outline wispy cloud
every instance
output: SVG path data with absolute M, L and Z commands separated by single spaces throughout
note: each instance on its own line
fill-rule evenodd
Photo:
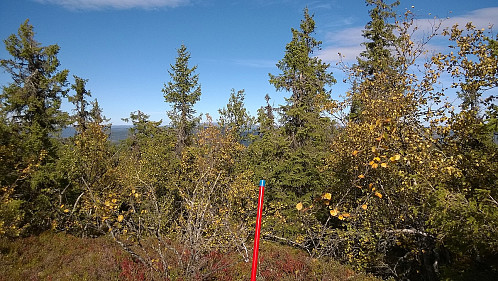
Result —
M 319 51 L 317 55 L 323 60 L 329 62 L 338 62 L 342 57 L 344 61 L 353 61 L 361 52 L 364 48 L 361 44 L 364 40 L 362 35 L 362 31 L 365 27 L 353 27 L 334 32 L 330 32 L 326 35 L 325 46 L 323 49 Z
M 444 26 L 451 26 L 457 23 L 461 26 L 464 26 L 468 22 L 472 22 L 476 27 L 481 28 L 486 28 L 490 25 L 494 25 L 496 27 L 498 24 L 498 7 L 488 7 L 490 8 L 485 8 L 472 11 L 467 14 L 460 16 L 450 17 L 444 21 Z
M 342 55 L 343 62 L 351 62 L 355 61 L 357 56 L 365 49 L 361 44 L 365 40 L 362 36 L 362 31 L 365 27 L 361 26 L 359 27 L 353 27 L 337 31 L 332 31 L 327 33 L 323 49 L 317 54 L 322 60 L 334 63 L 338 62 L 341 58 L 338 53 Z M 463 27 L 468 22 L 472 22 L 477 28 L 487 28 L 490 26 L 498 27 L 498 7 L 492 7 L 475 10 L 463 15 L 442 19 L 441 28 L 451 27 L 456 23 Z M 439 19 L 429 18 L 421 18 L 416 20 L 416 24 L 419 30 L 414 35 L 416 39 L 420 39 L 432 33 L 434 26 L 438 23 Z M 440 47 L 436 45 L 427 45 L 426 47 L 436 50 Z
M 176 7 L 188 4 L 191 1 L 187 0 L 34 0 L 34 1 L 45 4 L 51 4 L 63 6 L 65 8 L 75 10 L 94 10 L 110 8 L 115 9 L 131 9 L 133 8 L 150 9 L 168 7 Z

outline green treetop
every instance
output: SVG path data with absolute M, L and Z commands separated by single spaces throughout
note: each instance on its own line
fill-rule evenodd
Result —
M 67 115 L 60 110 L 61 98 L 67 94 L 65 89 L 68 70 L 58 71 L 59 63 L 57 56 L 60 47 L 56 45 L 43 46 L 34 39 L 33 27 L 27 19 L 20 27 L 17 34 L 12 34 L 5 41 L 6 50 L 13 58 L 0 60 L 0 64 L 11 76 L 13 82 L 4 88 L 0 97 L 3 104 L 2 111 L 8 113 L 10 123 L 20 126 L 20 132 L 26 135 L 30 149 L 37 153 L 43 150 L 50 150 L 50 135 L 66 124 Z
M 358 76 L 362 79 L 374 80 L 376 74 L 383 73 L 390 71 L 394 71 L 399 64 L 396 59 L 392 54 L 393 49 L 397 43 L 397 37 L 393 32 L 396 26 L 394 23 L 390 23 L 390 20 L 394 19 L 396 14 L 392 9 L 399 5 L 399 0 L 391 4 L 387 4 L 382 0 L 366 0 L 367 5 L 372 7 L 369 11 L 370 20 L 365 26 L 365 30 L 363 30 L 363 36 L 367 41 L 361 44 L 366 48 L 357 59 L 358 63 L 354 67 L 361 75 Z M 357 120 L 360 116 L 362 109 L 361 102 L 353 94 L 350 116 L 350 120 Z
M 254 123 L 254 118 L 250 116 L 249 112 L 247 110 L 244 105 L 245 94 L 243 89 L 236 92 L 235 89 L 232 89 L 228 104 L 224 108 L 217 110 L 220 114 L 220 125 L 235 134 L 236 139 L 240 140 L 244 137 L 243 134 L 251 130 L 251 128 Z
M 184 44 L 177 50 L 178 54 L 175 65 L 171 65 L 171 71 L 167 71 L 171 77 L 171 81 L 164 85 L 163 91 L 166 102 L 172 104 L 172 110 L 167 112 L 173 127 L 177 133 L 178 143 L 177 152 L 181 151 L 185 145 L 189 144 L 193 130 L 199 122 L 200 118 L 195 116 L 196 112 L 193 107 L 196 102 L 200 100 L 201 92 L 201 87 L 198 82 L 198 74 L 194 74 L 197 66 L 190 68 L 188 64 L 191 57 Z
M 75 122 L 75 126 L 78 132 L 83 132 L 85 131 L 90 117 L 90 113 L 87 108 L 90 103 L 85 99 L 85 95 L 86 96 L 90 97 L 91 95 L 90 91 L 86 90 L 86 84 L 88 80 L 80 78 L 81 77 L 74 76 L 75 82 L 71 87 L 76 93 L 73 95 L 68 97 L 68 100 L 73 103 L 75 107 L 74 112 L 75 110 L 75 114 L 73 117 L 73 121 Z
M 304 9 L 304 19 L 301 21 L 300 30 L 292 29 L 293 38 L 286 46 L 286 51 L 283 59 L 278 62 L 277 67 L 283 72 L 278 75 L 269 74 L 270 82 L 279 91 L 283 90 L 291 92 L 290 98 L 286 98 L 287 104 L 282 107 L 282 121 L 286 133 L 290 138 L 293 146 L 303 146 L 308 140 L 316 138 L 315 134 L 318 129 L 321 109 L 330 99 L 330 91 L 325 88 L 337 82 L 328 70 L 329 64 L 324 63 L 317 57 L 313 55 L 314 51 L 320 48 L 321 42 L 312 37 L 315 29 L 315 22 L 309 14 L 308 9 Z
M 367 41 L 362 44 L 367 48 L 360 55 L 358 59 L 358 67 L 362 68 L 365 75 L 371 75 L 377 72 L 392 68 L 394 64 L 394 59 L 391 53 L 391 48 L 395 46 L 397 38 L 393 31 L 396 26 L 388 21 L 396 16 L 393 8 L 399 5 L 399 0 L 391 4 L 387 4 L 382 0 L 366 0 L 367 6 L 374 6 L 369 12 L 370 20 L 366 25 L 363 31 L 363 36 Z

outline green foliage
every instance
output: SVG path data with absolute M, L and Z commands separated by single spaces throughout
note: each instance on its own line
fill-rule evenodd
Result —
M 290 91 L 290 98 L 286 98 L 287 104 L 279 108 L 282 127 L 277 128 L 274 119 L 274 110 L 269 102 L 269 95 L 265 97 L 267 105 L 259 110 L 260 136 L 249 146 L 245 155 L 255 173 L 255 179 L 260 178 L 266 179 L 269 187 L 266 196 L 266 204 L 263 222 L 263 233 L 312 252 L 313 246 L 309 240 L 302 238 L 315 230 L 323 216 L 319 213 L 314 213 L 309 219 L 311 223 L 304 225 L 294 206 L 299 202 L 310 203 L 315 197 L 320 196 L 332 180 L 326 171 L 325 160 L 328 156 L 330 139 L 335 130 L 333 123 L 325 113 L 331 103 L 329 87 L 336 81 L 328 70 L 329 65 L 313 56 L 313 52 L 320 47 L 321 42 L 312 37 L 315 27 L 314 21 L 305 8 L 299 31 L 292 28 L 293 38 L 287 45 L 284 57 L 277 65 L 282 72 L 279 76 L 270 75 L 270 82 L 279 90 Z
M 88 101 L 84 98 L 87 96 L 90 97 L 91 93 L 85 89 L 85 85 L 89 81 L 76 76 L 74 76 L 75 82 L 70 88 L 76 92 L 73 96 L 68 96 L 68 101 L 73 103 L 75 107 L 74 111 L 76 113 L 73 117 L 73 122 L 75 127 L 78 132 L 84 132 L 86 129 L 87 122 L 89 122 L 90 116 L 90 112 L 86 109 L 89 105 Z
M 393 47 L 395 47 L 399 39 L 394 33 L 397 27 L 390 20 L 394 19 L 396 15 L 393 9 L 401 3 L 397 1 L 391 4 L 387 4 L 382 0 L 366 0 L 367 5 L 372 7 L 369 11 L 370 20 L 365 26 L 365 30 L 363 30 L 363 36 L 367 41 L 361 44 L 367 48 L 360 55 L 358 59 L 358 67 L 362 69 L 365 76 L 372 77 L 374 73 L 376 73 L 391 69 L 396 66 L 395 59 L 391 52 Z
M 269 100 L 270 102 L 270 98 L 268 94 L 265 95 L 266 106 L 262 106 L 258 111 L 257 116 L 257 122 L 259 125 L 259 131 L 260 135 L 263 134 L 274 131 L 275 127 L 275 123 L 274 108 L 270 105 Z
M 175 65 L 170 65 L 172 70 L 168 72 L 172 80 L 164 85 L 163 90 L 165 101 L 172 104 L 172 110 L 167 113 L 171 120 L 172 126 L 177 130 L 178 146 L 178 150 L 180 153 L 183 147 L 190 144 L 193 131 L 199 122 L 200 118 L 195 116 L 196 111 L 193 108 L 194 104 L 200 100 L 201 92 L 201 88 L 198 82 L 198 74 L 194 74 L 197 66 L 189 68 L 189 61 L 191 56 L 184 44 L 177 50 L 178 54 Z
M 254 188 L 250 181 L 252 175 L 250 171 L 242 171 L 235 162 L 244 147 L 233 134 L 222 134 L 221 129 L 209 124 L 195 136 L 193 144 L 183 149 L 180 160 L 175 155 L 176 139 L 171 131 L 154 122 L 148 121 L 146 116 L 140 113 L 132 116 L 135 126 L 127 150 L 122 153 L 118 169 L 119 181 L 122 187 L 116 197 L 108 197 L 105 209 L 108 215 L 106 219 L 112 236 L 143 262 L 166 277 L 174 278 L 179 274 L 190 279 L 200 275 L 209 274 L 209 253 L 216 252 L 221 254 L 232 251 L 238 251 L 246 260 L 248 254 L 246 244 L 248 220 L 256 202 L 249 200 Z M 172 267 L 179 268 L 181 273 L 168 269 Z
M 5 151 L 7 158 L 3 159 L 9 167 L 1 177 L 1 184 L 12 190 L 11 196 L 22 202 L 20 207 L 24 215 L 19 223 L 19 227 L 23 227 L 27 233 L 40 231 L 50 227 L 53 216 L 52 211 L 54 207 L 51 201 L 55 193 L 52 173 L 57 155 L 57 141 L 52 137 L 66 124 L 67 113 L 60 111 L 61 98 L 66 95 L 65 85 L 68 70 L 58 71 L 59 63 L 57 56 L 60 48 L 56 45 L 43 46 L 34 39 L 33 26 L 26 20 L 19 28 L 18 33 L 10 35 L 5 41 L 6 50 L 13 58 L 0 60 L 1 67 L 11 76 L 13 82 L 3 88 L 0 97 L 1 104 L 2 130 L 2 146 L 6 149 L 15 148 L 9 152 Z M 4 135 L 8 132 L 9 136 Z
M 353 67 L 357 73 L 353 76 L 360 80 L 352 81 L 352 90 L 349 94 L 351 101 L 349 117 L 350 121 L 355 121 L 362 117 L 363 103 L 357 96 L 355 92 L 358 84 L 365 84 L 361 82 L 367 79 L 371 81 L 375 80 L 379 74 L 396 71 L 403 57 L 396 57 L 392 52 L 399 44 L 400 39 L 393 32 L 398 28 L 393 22 L 396 16 L 393 8 L 399 5 L 399 0 L 391 4 L 387 4 L 382 0 L 366 0 L 367 5 L 372 7 L 369 11 L 370 20 L 365 26 L 365 30 L 363 30 L 363 36 L 367 42 L 362 43 L 366 48 L 357 59 L 358 63 Z M 376 93 L 376 91 L 371 91 L 371 94 Z M 382 95 L 382 91 L 378 94 Z
M 253 127 L 254 123 L 254 118 L 250 116 L 248 110 L 244 107 L 244 103 L 245 95 L 244 90 L 240 90 L 235 93 L 235 89 L 232 89 L 230 97 L 229 102 L 226 107 L 218 110 L 220 114 L 220 126 L 226 130 L 234 134 L 237 139 L 241 140 L 248 139 L 248 134 L 252 132 Z
M 312 140 L 324 141 L 323 137 L 320 133 L 320 128 L 323 128 L 324 122 L 326 127 L 326 119 L 320 117 L 325 105 L 330 101 L 330 91 L 326 88 L 336 82 L 331 73 L 328 72 L 329 64 L 324 63 L 320 58 L 313 56 L 313 52 L 320 47 L 321 42 L 312 37 L 315 29 L 315 23 L 312 16 L 310 16 L 306 8 L 304 11 L 304 18 L 301 22 L 300 26 L 300 30 L 292 29 L 292 41 L 286 45 L 286 51 L 283 59 L 276 66 L 283 72 L 277 76 L 270 74 L 270 83 L 279 91 L 283 90 L 291 92 L 290 98 L 286 98 L 287 104 L 281 107 L 281 123 L 283 124 L 285 133 L 290 139 L 293 147 L 300 147 L 308 144 Z
M 244 107 L 245 92 L 232 90 L 227 106 L 220 110 L 219 127 L 209 120 L 201 129 L 194 107 L 201 94 L 196 67 L 189 68 L 190 54 L 182 44 L 163 90 L 165 101 L 173 106 L 169 114 L 173 127 L 165 127 L 140 111 L 132 112 L 127 120 L 133 124 L 126 140 L 115 146 L 108 140 L 109 126 L 97 101 L 88 102 L 87 80 L 74 76 L 73 95 L 66 88 L 67 71 L 58 71 L 57 45 L 42 47 L 34 38 L 33 28 L 27 21 L 4 42 L 13 59 L 0 61 L 14 81 L 2 89 L 0 109 L 0 237 L 37 233 L 50 227 L 84 236 L 110 235 L 134 260 L 123 260 L 118 278 L 115 266 L 108 278 L 154 280 L 165 278 L 176 280 L 242 280 L 249 270 L 250 236 L 253 228 L 257 196 L 255 183 L 262 178 L 267 180 L 262 231 L 263 239 L 288 244 L 291 248 L 262 243 L 259 277 L 272 280 L 370 279 L 349 269 L 338 268 L 330 257 L 349 264 L 352 268 L 402 280 L 435 280 L 481 270 L 479 277 L 496 274 L 498 210 L 498 147 L 492 138 L 498 129 L 496 98 L 485 91 L 497 87 L 497 43 L 485 30 L 479 30 L 469 23 L 462 30 L 457 25 L 443 31 L 451 43 L 449 54 L 436 54 L 421 66 L 420 59 L 432 34 L 418 42 L 413 42 L 414 16 L 408 9 L 402 17 L 393 11 L 399 2 L 388 4 L 380 0 L 367 0 L 370 18 L 364 30 L 365 49 L 354 66 L 343 66 L 351 86 L 344 100 L 333 101 L 330 88 L 335 82 L 328 65 L 314 55 L 321 42 L 314 38 L 315 22 L 305 8 L 299 31 L 294 28 L 283 59 L 276 65 L 282 73 L 270 76 L 270 82 L 279 91 L 290 92 L 285 104 L 275 109 L 266 94 L 266 105 L 258 109 L 259 134 L 246 139 L 255 122 Z M 31 278 L 33 274 L 18 270 L 17 262 L 12 262 L 5 255 L 21 256 L 18 246 L 2 246 L 1 269 L 14 278 Z M 445 99 L 445 90 L 437 86 L 443 74 L 451 76 L 462 103 L 457 111 Z M 76 136 L 61 140 L 56 133 L 67 123 L 76 127 Z M 59 109 L 64 96 L 75 105 L 74 114 L 70 116 Z M 58 278 L 51 268 L 42 271 L 28 262 L 26 269 L 36 268 L 39 278 Z M 61 237 L 52 235 L 60 244 L 64 257 L 75 255 Z M 49 234 L 37 237 L 45 244 Z M 344 125 L 337 127 L 333 115 Z

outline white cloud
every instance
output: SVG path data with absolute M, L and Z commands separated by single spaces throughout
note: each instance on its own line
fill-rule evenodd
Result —
M 349 62 L 354 61 L 364 48 L 361 44 L 364 40 L 362 35 L 362 31 L 365 27 L 354 27 L 345 29 L 335 32 L 329 32 L 326 36 L 325 47 L 317 53 L 318 57 L 325 61 L 334 63 L 339 62 L 341 58 L 338 53 L 340 53 L 342 57 L 343 61 L 347 61 Z
M 347 62 L 351 62 L 355 61 L 357 56 L 364 50 L 364 47 L 360 45 L 354 46 L 331 47 L 325 48 L 318 52 L 317 56 L 321 59 L 326 62 L 332 63 L 336 63 L 340 61 L 342 56 L 342 61 Z
M 333 63 L 340 62 L 339 52 L 344 57 L 341 59 L 345 62 L 352 62 L 356 61 L 356 57 L 365 49 L 361 44 L 365 40 L 362 35 L 363 26 L 353 27 L 333 32 L 328 32 L 325 40 L 323 49 L 317 54 L 322 60 Z M 491 7 L 482 9 L 475 10 L 463 15 L 447 18 L 442 21 L 440 31 L 446 27 L 450 27 L 457 23 L 462 27 L 468 22 L 472 22 L 477 28 L 487 28 L 490 26 L 498 27 L 498 7 Z M 414 35 L 414 39 L 421 40 L 426 36 L 432 33 L 433 27 L 438 23 L 439 19 L 429 18 L 416 19 L 416 24 L 419 30 Z M 437 50 L 442 47 L 434 44 L 425 46 L 430 50 Z
M 176 7 L 190 3 L 189 0 L 34 0 L 41 3 L 60 5 L 68 9 L 83 10 L 91 10 L 107 8 L 122 9 L 140 8 L 145 9 L 149 9 L 165 7 Z
M 472 11 L 470 13 L 460 16 L 455 17 L 451 17 L 444 22 L 444 26 L 451 26 L 456 23 L 459 23 L 460 26 L 464 26 L 468 22 L 472 22 L 476 27 L 481 28 L 486 28 L 490 25 L 494 25 L 496 27 L 498 24 L 498 7 L 491 7 L 489 8 L 485 8 Z
M 416 20 L 415 25 L 420 29 L 422 33 L 428 34 L 431 33 L 431 29 L 435 26 L 441 21 L 440 31 L 445 28 L 451 28 L 455 24 L 459 24 L 460 28 L 463 28 L 468 22 L 472 22 L 477 28 L 487 28 L 490 26 L 498 27 L 498 7 L 492 7 L 488 8 L 485 8 L 472 11 L 466 14 L 460 16 L 450 17 L 444 19 L 432 18 L 422 18 Z

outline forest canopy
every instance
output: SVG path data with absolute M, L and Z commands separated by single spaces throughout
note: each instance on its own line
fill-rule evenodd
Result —
M 488 93 L 498 86 L 498 38 L 489 30 L 476 28 L 472 23 L 460 23 L 448 28 L 435 26 L 433 33 L 416 38 L 415 17 L 409 9 L 401 15 L 395 12 L 399 2 L 387 3 L 381 0 L 366 0 L 370 19 L 363 29 L 364 50 L 353 64 L 338 63 L 350 87 L 346 92 L 332 95 L 336 81 L 329 65 L 316 55 L 322 43 L 316 38 L 314 17 L 306 7 L 299 27 L 290 29 L 290 40 L 275 72 L 269 74 L 269 83 L 285 97 L 285 105 L 273 106 L 269 95 L 254 117 L 244 107 L 245 90 L 232 90 L 226 105 L 219 109 L 219 119 L 202 122 L 194 107 L 202 92 L 196 65 L 190 65 L 191 54 L 185 44 L 178 47 L 176 59 L 172 59 L 162 92 L 165 103 L 171 105 L 170 124 L 150 120 L 146 112 L 134 111 L 126 120 L 132 124 L 127 139 L 113 144 L 109 138 L 110 122 L 86 85 L 88 80 L 69 73 L 58 59 L 60 47 L 36 42 L 34 28 L 27 19 L 16 32 L 3 41 L 10 57 L 0 59 L 1 68 L 10 75 L 12 81 L 1 88 L 0 104 L 0 236 L 12 238 L 39 234 L 46 231 L 62 231 L 84 237 L 110 236 L 136 259 L 165 278 L 208 279 L 211 273 L 207 256 L 213 253 L 237 253 L 240 259 L 248 262 L 255 220 L 258 180 L 265 179 L 267 183 L 262 231 L 262 238 L 305 250 L 312 258 L 332 258 L 384 278 L 392 277 L 401 280 L 435 280 L 479 272 L 483 278 L 497 274 L 498 244 L 498 130 L 496 97 Z M 430 53 L 429 42 L 436 37 L 446 39 L 450 50 Z M 74 137 L 62 138 L 59 132 L 68 126 L 76 128 Z M 63 102 L 71 103 L 74 109 L 69 113 L 60 109 Z M 440 85 L 443 78 L 453 80 L 446 89 Z M 447 100 L 449 93 L 457 93 L 457 102 Z

